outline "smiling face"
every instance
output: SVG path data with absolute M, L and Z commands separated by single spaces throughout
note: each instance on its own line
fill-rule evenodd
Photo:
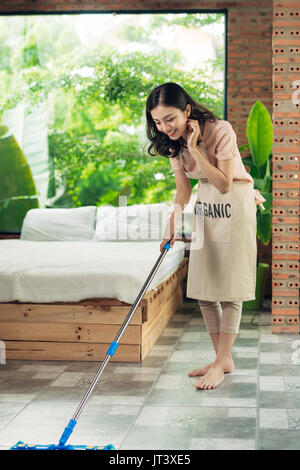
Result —
M 187 119 L 189 115 L 192 107 L 188 104 L 185 111 L 181 111 L 179 108 L 168 106 L 159 105 L 151 111 L 151 116 L 154 121 L 159 132 L 166 133 L 171 140 L 176 140 L 181 137 L 185 138 L 187 129 Z

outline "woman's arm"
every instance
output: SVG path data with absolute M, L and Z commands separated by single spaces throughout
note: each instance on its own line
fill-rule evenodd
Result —
M 203 141 L 200 145 L 200 148 L 190 149 L 189 150 L 194 159 L 196 160 L 199 167 L 212 184 L 223 194 L 230 191 L 232 183 L 233 174 L 234 168 L 234 158 L 222 161 L 218 161 L 218 167 L 216 167 L 209 161 Z
M 200 150 L 197 146 L 198 138 L 202 136 L 198 120 L 188 119 L 188 125 L 187 145 L 191 154 L 204 174 L 215 187 L 223 194 L 230 191 L 232 182 L 234 167 L 234 162 L 233 158 L 229 159 L 222 163 L 218 162 L 218 166 L 216 168 L 209 160 L 203 140 L 200 144 Z
M 172 239 L 170 245 L 171 249 L 175 241 L 175 237 L 177 232 L 176 223 L 179 217 L 185 208 L 185 205 L 189 202 L 191 195 L 192 191 L 189 179 L 188 179 L 183 170 L 174 171 L 176 182 L 176 190 L 173 207 L 172 213 L 166 226 L 163 237 L 163 241 L 161 247 L 166 243 L 166 240 L 170 240 L 172 236 Z

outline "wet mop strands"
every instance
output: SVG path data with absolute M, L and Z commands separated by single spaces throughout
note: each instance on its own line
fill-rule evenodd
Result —
M 113 445 L 101 446 L 95 446 L 75 445 L 70 445 L 62 446 L 53 444 L 47 445 L 36 445 L 26 444 L 20 441 L 17 444 L 11 448 L 11 450 L 115 450 L 115 447 Z

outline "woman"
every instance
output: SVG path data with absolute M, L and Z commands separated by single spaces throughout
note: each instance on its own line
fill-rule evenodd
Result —
M 174 171 L 176 183 L 176 191 L 173 211 L 164 233 L 160 249 L 170 240 L 171 249 L 175 241 L 176 221 L 190 199 L 191 191 L 190 178 L 199 180 L 196 205 L 193 215 L 193 234 L 191 246 L 187 284 L 187 297 L 197 299 L 208 331 L 212 340 L 216 354 L 215 362 L 189 372 L 189 377 L 200 376 L 196 389 L 209 389 L 217 387 L 224 380 L 224 374 L 234 371 L 234 363 L 230 353 L 239 329 L 243 301 L 255 299 L 256 267 L 256 205 L 266 201 L 253 187 L 254 183 L 244 166 L 237 145 L 236 135 L 230 123 L 219 118 L 195 101 L 180 85 L 170 82 L 156 87 L 150 94 L 146 102 L 147 136 L 151 142 L 147 152 L 151 155 L 161 155 L 168 158 Z

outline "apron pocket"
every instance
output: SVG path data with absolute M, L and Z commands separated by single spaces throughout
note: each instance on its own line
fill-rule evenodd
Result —
M 231 239 L 232 215 L 232 207 L 231 200 L 232 196 L 231 192 L 222 195 L 213 185 L 210 185 L 210 191 L 203 191 L 197 203 L 199 203 L 198 210 L 202 215 L 204 223 L 204 238 L 206 242 L 230 243 Z
M 192 222 L 192 236 L 190 248 L 192 250 L 200 250 L 203 248 L 204 242 L 204 218 L 202 214 L 198 210 L 198 201 L 197 201 L 194 207 Z

